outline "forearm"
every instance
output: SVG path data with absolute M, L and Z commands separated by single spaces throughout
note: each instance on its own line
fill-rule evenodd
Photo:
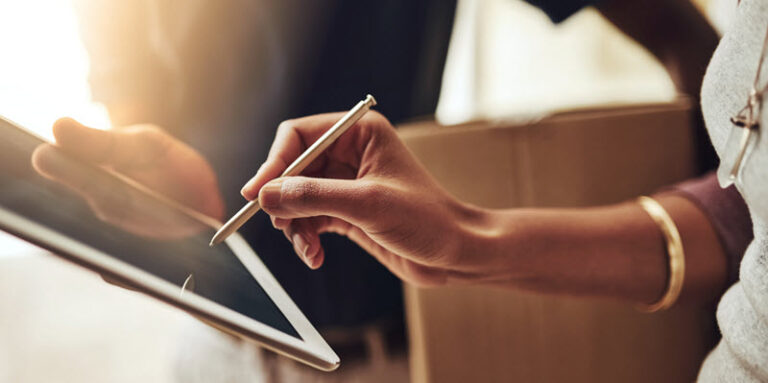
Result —
M 616 205 L 581 209 L 536 209 L 484 210 L 474 216 L 474 230 L 461 258 L 466 269 L 483 276 L 485 283 L 540 292 L 570 295 L 609 297 L 636 303 L 651 303 L 657 301 L 664 293 L 668 279 L 668 260 L 664 238 L 658 226 L 637 203 L 632 201 Z M 682 237 L 686 260 L 686 271 L 684 288 L 680 299 L 700 302 L 713 300 L 725 285 L 725 259 L 716 235 L 705 215 L 692 203 L 685 198 L 672 194 L 655 196 L 672 217 Z

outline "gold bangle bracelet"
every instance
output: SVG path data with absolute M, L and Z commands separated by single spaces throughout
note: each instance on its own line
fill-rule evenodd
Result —
M 649 215 L 658 226 L 664 236 L 669 263 L 669 277 L 666 292 L 657 302 L 650 305 L 638 305 L 638 309 L 645 312 L 655 312 L 661 310 L 666 310 L 674 304 L 680 295 L 683 285 L 685 270 L 685 260 L 682 242 L 680 235 L 674 222 L 664 208 L 655 199 L 645 196 L 640 196 L 637 201 L 640 205 Z

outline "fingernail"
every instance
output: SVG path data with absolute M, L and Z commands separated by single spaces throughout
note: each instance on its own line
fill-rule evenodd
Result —
M 308 241 L 301 234 L 295 233 L 292 237 L 292 241 L 294 245 L 294 249 L 307 265 L 311 267 L 312 263 L 311 264 L 311 259 L 308 259 L 307 254 L 310 245 Z
M 280 202 L 281 195 L 282 179 L 277 179 L 269 182 L 262 187 L 258 197 L 259 198 L 259 202 L 262 208 L 276 207 L 279 206 Z
M 318 255 L 318 252 L 313 253 L 308 259 L 307 263 L 310 268 L 314 270 L 318 268 L 319 268 L 320 264 L 318 263 L 319 259 L 317 255 Z

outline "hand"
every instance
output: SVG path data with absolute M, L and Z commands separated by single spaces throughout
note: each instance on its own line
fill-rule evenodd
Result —
M 106 131 L 88 128 L 71 119 L 61 119 L 54 124 L 53 131 L 57 146 L 45 144 L 38 147 L 33 155 L 33 166 L 44 176 L 67 186 L 83 196 L 100 218 L 133 233 L 158 238 L 174 238 L 193 234 L 204 227 L 199 223 L 191 224 L 192 220 L 163 210 L 161 206 L 132 189 L 111 183 L 106 179 L 93 179 L 100 174 L 66 159 L 62 151 L 84 161 L 111 169 L 180 204 L 219 220 L 223 217 L 224 206 L 214 172 L 206 160 L 194 150 L 153 125 L 138 125 Z
M 324 231 L 345 235 L 361 246 L 402 279 L 418 285 L 441 285 L 449 279 L 476 278 L 461 266 L 461 255 L 466 249 L 473 221 L 480 216 L 475 209 L 461 203 L 444 191 L 401 142 L 389 122 L 381 114 L 369 112 L 304 171 L 305 176 L 277 178 L 305 149 L 333 125 L 343 114 L 322 114 L 284 122 L 280 126 L 267 160 L 241 191 L 248 201 L 258 197 L 263 210 L 271 215 L 273 225 L 284 232 L 298 254 L 310 268 L 320 268 L 325 256 L 318 235 Z

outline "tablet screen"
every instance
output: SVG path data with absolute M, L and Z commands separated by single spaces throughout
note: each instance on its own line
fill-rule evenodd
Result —
M 297 332 L 262 288 L 227 245 L 221 245 L 211 248 L 207 244 L 214 233 L 212 229 L 158 200 L 153 198 L 97 167 L 84 163 L 0 118 L 0 206 L 5 209 L 161 278 L 181 288 L 187 281 L 187 289 L 241 314 L 300 339 Z

